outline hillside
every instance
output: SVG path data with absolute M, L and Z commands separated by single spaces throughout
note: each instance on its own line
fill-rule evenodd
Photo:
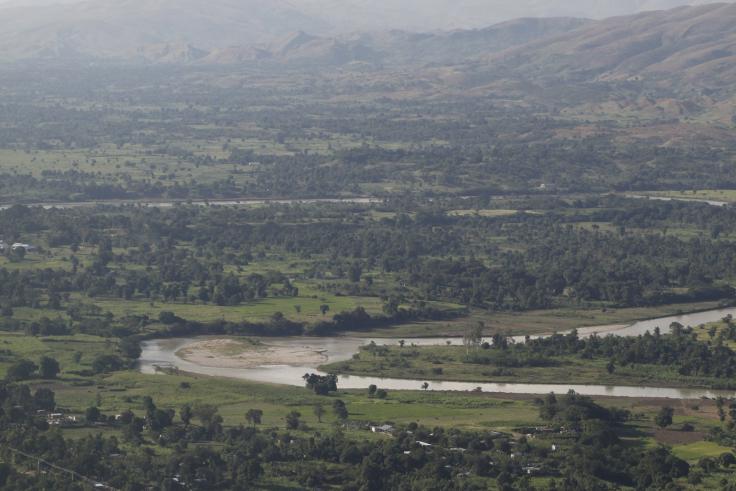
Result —
M 205 50 L 237 44 L 254 44 L 266 39 L 273 39 L 301 29 L 317 32 L 329 29 L 325 22 L 303 13 L 284 0 L 146 0 L 99 0 L 66 5 L 4 9 L 0 18 L 0 59 L 93 57 L 106 58 L 131 58 L 151 45 L 189 45 Z
M 210 53 L 233 60 L 247 60 L 253 57 L 260 59 L 269 46 L 292 33 L 304 32 L 321 39 L 305 50 L 306 58 L 341 60 L 375 58 L 375 52 L 396 52 L 395 43 L 404 41 L 410 44 L 398 50 L 397 60 L 430 59 L 433 52 L 438 52 L 442 62 L 451 54 L 464 56 L 477 54 L 477 30 L 521 17 L 548 18 L 601 18 L 708 1 L 700 0 L 524 0 L 510 2 L 502 0 L 202 0 L 0 0 L 0 60 L 62 58 L 134 59 L 161 51 L 165 62 L 190 61 L 190 49 Z M 492 33 L 487 51 L 494 52 L 498 46 L 512 46 L 540 37 L 507 33 L 512 37 L 502 40 Z M 470 35 L 441 36 L 435 39 L 412 38 L 410 33 L 435 33 L 439 31 L 471 31 Z M 356 36 L 356 32 L 385 33 L 366 37 Z M 554 34 L 553 26 L 548 32 L 541 30 L 541 34 Z M 396 31 L 405 33 L 398 36 L 387 33 Z M 184 53 L 179 59 L 171 54 Z M 278 58 L 284 53 L 270 53 Z
M 366 62 L 383 65 L 453 64 L 528 43 L 532 41 L 567 32 L 588 24 L 588 20 L 569 18 L 540 19 L 526 18 L 507 22 L 481 29 L 431 33 L 414 33 L 403 31 L 394 31 L 358 34 L 338 37 L 320 37 L 311 35 L 302 31 L 290 34 L 267 45 L 257 48 L 246 46 L 212 50 L 209 55 L 202 59 L 202 63 L 229 64 L 268 60 L 283 63 L 301 64 L 310 63 L 340 65 L 352 62 Z
M 731 85 L 736 75 L 736 5 L 722 3 L 690 8 L 680 8 L 663 12 L 651 12 L 628 17 L 619 17 L 598 22 L 574 31 L 485 58 L 485 62 L 504 73 L 529 79 L 606 80 L 633 80 L 643 77 L 652 79 L 677 80 L 715 86 Z

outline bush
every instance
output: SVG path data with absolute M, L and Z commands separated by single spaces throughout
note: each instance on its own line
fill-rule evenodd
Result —
M 126 365 L 124 361 L 119 357 L 115 355 L 99 355 L 93 360 L 92 367 L 95 373 L 99 374 L 102 373 L 107 373 L 123 369 Z

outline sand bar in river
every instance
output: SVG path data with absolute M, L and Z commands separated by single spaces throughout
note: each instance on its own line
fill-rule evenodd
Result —
M 296 366 L 317 366 L 327 361 L 327 356 L 315 348 L 306 345 L 300 346 L 281 344 L 276 340 L 272 341 L 255 340 L 250 338 L 242 340 L 236 339 L 220 338 L 218 339 L 204 339 L 186 345 L 177 351 L 176 355 L 185 360 L 199 365 L 217 368 L 253 368 L 265 366 L 287 365 Z

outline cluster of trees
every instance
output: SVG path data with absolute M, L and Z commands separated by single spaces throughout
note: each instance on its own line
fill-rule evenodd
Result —
M 686 328 L 678 323 L 673 323 L 667 335 L 662 334 L 659 328 L 636 337 L 625 337 L 610 335 L 604 337 L 596 336 L 581 338 L 576 331 L 566 334 L 557 334 L 547 337 L 528 340 L 524 343 L 509 343 L 502 334 L 494 336 L 494 343 L 483 345 L 486 350 L 476 350 L 468 354 L 466 361 L 470 363 L 491 364 L 501 367 L 529 367 L 555 365 L 557 357 L 573 355 L 585 359 L 608 359 L 608 370 L 613 373 L 617 368 L 632 365 L 658 365 L 676 368 L 680 375 L 724 379 L 729 379 L 736 375 L 736 353 L 725 344 L 725 336 L 721 335 L 709 341 L 700 341 L 693 328 Z
M 0 195 L 20 199 L 86 199 L 148 197 L 205 198 L 247 196 L 328 196 L 356 194 L 367 188 L 413 189 L 428 195 L 449 191 L 467 195 L 479 191 L 528 191 L 545 182 L 550 188 L 578 191 L 686 187 L 735 187 L 736 183 L 727 165 L 735 150 L 727 138 L 714 144 L 687 138 L 683 144 L 663 136 L 659 144 L 625 136 L 630 128 L 596 116 L 595 132 L 588 131 L 589 120 L 566 116 L 560 109 L 566 102 L 578 106 L 581 98 L 598 102 L 600 94 L 586 86 L 584 90 L 576 90 L 574 102 L 561 99 L 559 88 L 516 103 L 499 104 L 492 99 L 446 97 L 397 101 L 396 97 L 367 100 L 361 96 L 383 89 L 389 94 L 398 87 L 422 85 L 414 79 L 388 83 L 368 77 L 352 78 L 348 83 L 340 77 L 323 78 L 315 85 L 310 77 L 287 77 L 263 87 L 260 83 L 245 83 L 237 90 L 226 91 L 197 73 L 185 76 L 158 69 L 108 76 L 79 69 L 71 73 L 54 70 L 54 76 L 42 79 L 33 70 L 1 80 L 13 93 L 13 101 L 2 105 L 0 147 L 33 152 L 57 165 L 39 175 L 20 169 L 0 174 Z M 333 93 L 361 93 L 354 104 L 326 102 Z M 111 79 L 118 80 L 119 103 L 111 104 L 104 89 Z M 46 94 L 56 104 L 39 110 L 38 93 Z M 346 149 L 334 142 L 357 140 L 364 145 Z M 478 85 L 489 83 L 485 74 L 474 73 Z M 284 111 L 283 100 L 299 100 Z M 213 141 L 221 142 L 217 151 L 211 149 Z M 254 142 L 269 142 L 253 150 Z M 80 159 L 89 165 L 80 170 Z M 618 88 L 626 93 L 637 88 Z M 649 112 L 645 124 L 651 124 Z
M 56 408 L 54 393 L 45 388 L 32 392 L 26 385 L 0 384 L 0 441 L 4 458 L 11 448 L 119 489 L 144 489 L 151 486 L 174 490 L 249 489 L 263 477 L 285 478 L 307 488 L 334 487 L 357 489 L 486 489 L 493 480 L 499 489 L 528 489 L 530 473 L 549 477 L 554 489 L 586 490 L 625 486 L 643 489 L 661 488 L 690 473 L 689 466 L 662 447 L 650 449 L 625 446 L 618 437 L 621 423 L 629 416 L 624 411 L 605 408 L 573 392 L 558 397 L 552 394 L 538 401 L 541 417 L 559 431 L 548 444 L 533 444 L 524 437 L 516 439 L 496 432 L 423 427 L 413 423 L 395 430 L 392 439 L 350 439 L 340 431 L 314 434 L 303 422 L 301 413 L 294 411 L 286 415 L 283 428 L 258 429 L 263 422 L 263 410 L 252 408 L 243 416 L 247 425 L 225 427 L 216 407 L 207 404 L 183 405 L 178 411 L 158 407 L 152 398 L 145 397 L 139 415 L 129 410 L 116 417 L 103 415 L 96 406 L 86 410 L 86 422 L 110 424 L 121 430 L 120 437 L 89 436 L 79 439 L 66 439 L 58 429 L 51 429 L 36 416 L 38 410 L 52 411 Z M 25 473 L 26 466 L 37 468 L 35 460 L 7 459 L 0 471 L 0 487 L 11 490 L 46 488 L 76 490 L 68 475 L 53 469 L 40 473 Z M 333 400 L 333 411 L 339 422 L 348 416 L 344 402 Z M 149 451 L 145 443 L 168 448 L 162 453 Z M 313 413 L 321 420 L 326 410 L 318 404 Z
M 46 356 L 42 356 L 37 364 L 30 360 L 26 359 L 20 359 L 11 364 L 7 369 L 5 379 L 8 381 L 21 381 L 30 379 L 36 377 L 47 380 L 51 379 L 55 379 L 61 370 L 60 366 L 57 360 L 51 357 Z
M 235 305 L 270 296 L 299 296 L 291 278 L 279 272 L 246 273 L 248 265 L 269 250 L 312 259 L 302 279 L 320 282 L 331 292 L 384 297 L 389 315 L 396 315 L 400 303 L 442 300 L 493 310 L 522 310 L 599 301 L 622 307 L 730 299 L 735 292 L 726 282 L 736 274 L 736 247 L 732 242 L 712 237 L 736 223 L 736 213 L 729 210 L 667 203 L 660 205 L 629 203 L 611 197 L 546 215 L 521 214 L 507 217 L 449 216 L 441 209 L 418 207 L 413 217 L 403 213 L 383 220 L 348 220 L 348 207 L 327 208 L 328 220 L 316 220 L 312 212 L 294 206 L 252 210 L 187 208 L 167 210 L 120 210 L 100 216 L 81 210 L 39 210 L 17 207 L 0 213 L 0 223 L 14 236 L 43 232 L 53 244 L 74 249 L 83 243 L 97 248 L 92 264 L 84 268 L 74 254 L 69 259 L 70 269 L 0 269 L 0 303 L 6 318 L 12 316 L 12 308 L 24 306 L 70 309 L 73 294 L 178 302 Z M 664 235 L 669 225 L 693 226 L 697 223 L 710 231 L 694 240 Z M 589 230 L 572 225 L 600 220 L 618 224 L 618 231 Z M 399 284 L 376 286 L 368 270 L 392 274 Z M 661 234 L 626 233 L 635 227 L 656 228 Z M 603 207 L 592 216 L 586 207 L 595 204 Z M 330 325 L 322 325 L 316 332 L 335 330 Z

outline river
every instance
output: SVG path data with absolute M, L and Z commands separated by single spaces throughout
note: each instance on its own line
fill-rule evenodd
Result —
M 287 199 L 259 199 L 255 198 L 199 200 L 170 200 L 166 201 L 148 200 L 108 200 L 77 202 L 57 202 L 20 204 L 25 206 L 49 209 L 68 209 L 101 206 L 135 206 L 155 208 L 171 208 L 181 205 L 208 206 L 250 206 L 270 204 L 305 204 L 336 203 L 371 204 L 384 202 L 382 198 L 362 197 L 355 198 Z M 15 204 L 0 204 L 0 210 L 7 210 Z
M 707 204 L 712 206 L 719 207 L 725 207 L 731 204 L 728 202 L 694 198 L 667 197 L 661 196 L 639 195 L 626 195 L 627 198 L 638 199 L 642 199 L 658 201 L 675 201 L 693 203 Z
M 142 345 L 142 353 L 139 364 L 141 372 L 151 374 L 158 373 L 158 368 L 175 367 L 184 371 L 203 375 L 235 378 L 258 382 L 297 386 L 303 385 L 301 377 L 308 372 L 320 373 L 316 367 L 283 365 L 236 369 L 215 367 L 192 363 L 177 356 L 177 351 L 189 344 L 196 342 L 198 338 L 178 338 L 146 341 Z M 442 381 L 429 382 L 429 391 L 472 391 L 478 388 L 485 392 L 528 394 L 564 393 L 571 389 L 583 395 L 646 398 L 692 399 L 722 396 L 730 398 L 736 397 L 736 391 L 723 391 L 703 389 L 565 384 L 482 383 Z M 627 326 L 615 325 L 585 327 L 577 330 L 582 337 L 597 334 L 613 334 L 623 336 L 637 336 L 658 327 L 665 333 L 672 322 L 678 322 L 686 326 L 694 326 L 719 320 L 728 315 L 736 316 L 736 308 L 728 308 L 641 321 Z M 349 360 L 363 345 L 373 341 L 379 345 L 396 345 L 399 339 L 339 337 L 313 338 L 300 337 L 296 338 L 279 338 L 279 344 L 318 351 L 326 357 L 328 363 Z M 424 381 L 411 379 L 395 379 L 341 375 L 338 387 L 344 389 L 364 389 L 373 384 L 389 390 L 419 390 Z M 405 338 L 406 345 L 424 346 L 463 343 L 460 338 Z
M 49 209 L 68 209 L 101 206 L 135 206 L 157 208 L 171 208 L 181 205 L 208 206 L 250 206 L 270 204 L 305 204 L 336 203 L 369 204 L 384 203 L 384 198 L 366 197 L 357 197 L 355 198 L 324 198 L 302 199 L 266 199 L 256 198 L 177 200 L 147 200 L 143 199 L 121 200 L 108 200 L 69 202 L 16 203 L 25 206 Z M 626 198 L 639 199 L 645 199 L 659 201 L 676 201 L 707 204 L 712 206 L 721 207 L 729 206 L 729 202 L 692 198 L 665 197 L 629 194 Z M 0 204 L 0 211 L 10 209 L 14 204 Z M 461 199 L 470 199 L 470 196 L 466 196 Z

